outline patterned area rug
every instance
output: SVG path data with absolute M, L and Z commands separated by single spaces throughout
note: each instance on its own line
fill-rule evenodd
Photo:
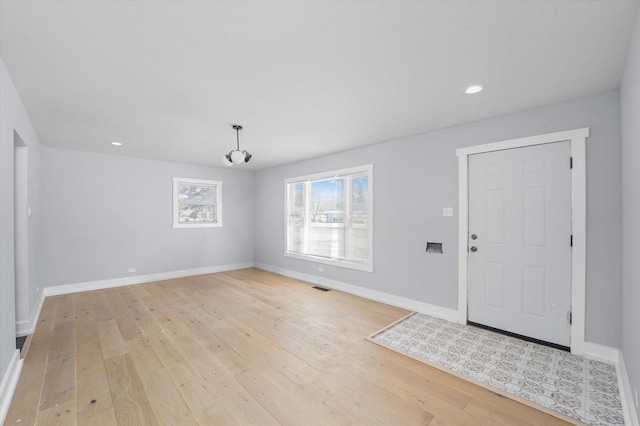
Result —
M 615 367 L 601 362 L 586 359 L 566 352 L 475 327 L 455 323 L 416 313 L 372 336 L 369 340 L 442 369 L 448 370 L 462 377 L 469 378 L 486 386 L 515 396 L 588 424 L 597 425 L 624 425 L 624 421 Z

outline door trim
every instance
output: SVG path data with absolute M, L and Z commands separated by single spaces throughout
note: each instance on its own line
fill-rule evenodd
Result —
M 459 176 L 459 228 L 458 275 L 458 323 L 467 324 L 468 301 L 467 297 L 468 275 L 468 185 L 469 181 L 468 168 L 469 155 L 557 142 L 570 141 L 573 164 L 571 171 L 571 215 L 573 240 L 571 274 L 571 297 L 572 323 L 570 327 L 570 345 L 572 354 L 584 355 L 585 349 L 586 274 L 586 139 L 589 135 L 589 128 L 577 129 L 473 146 L 457 149 Z

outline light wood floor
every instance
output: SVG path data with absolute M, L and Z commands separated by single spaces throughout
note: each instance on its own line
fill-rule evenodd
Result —
M 409 313 L 404 310 L 335 291 L 321 292 L 302 282 L 254 269 L 242 270 L 47 298 L 28 351 L 22 373 L 5 425 L 40 425 L 219 424 L 259 425 L 285 424 L 300 425 L 364 424 L 495 425 L 547 425 L 566 424 L 551 416 L 364 340 L 365 337 Z

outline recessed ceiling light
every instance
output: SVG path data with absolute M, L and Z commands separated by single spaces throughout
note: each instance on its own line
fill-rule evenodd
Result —
M 479 92 L 483 90 L 483 87 L 480 85 L 471 85 L 473 86 L 469 86 L 465 91 L 466 94 L 474 94 Z
M 112 144 L 111 145 L 117 146 L 121 146 L 123 144 L 120 142 L 114 141 L 110 143 Z

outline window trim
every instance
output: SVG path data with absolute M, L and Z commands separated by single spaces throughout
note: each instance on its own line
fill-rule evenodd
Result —
M 172 223 L 172 228 L 203 228 L 222 227 L 222 181 L 188 178 L 172 177 L 173 189 L 172 204 L 173 208 L 172 213 L 173 218 Z M 216 217 L 217 221 L 213 223 L 207 222 L 201 222 L 179 223 L 179 186 L 186 183 L 187 184 L 196 184 L 212 186 L 216 187 L 216 201 L 215 205 Z
M 284 179 L 284 246 L 284 256 L 291 258 L 363 271 L 368 272 L 373 272 L 373 189 L 374 183 L 373 164 L 366 165 L 300 176 Z M 288 227 L 289 217 L 289 200 L 290 194 L 288 188 L 289 184 L 313 180 L 328 179 L 344 175 L 351 175 L 357 173 L 365 173 L 368 178 L 368 185 L 369 189 L 368 200 L 368 259 L 364 262 L 358 262 L 346 260 L 323 257 L 314 255 L 291 252 L 288 250 L 289 238 L 289 231 Z

